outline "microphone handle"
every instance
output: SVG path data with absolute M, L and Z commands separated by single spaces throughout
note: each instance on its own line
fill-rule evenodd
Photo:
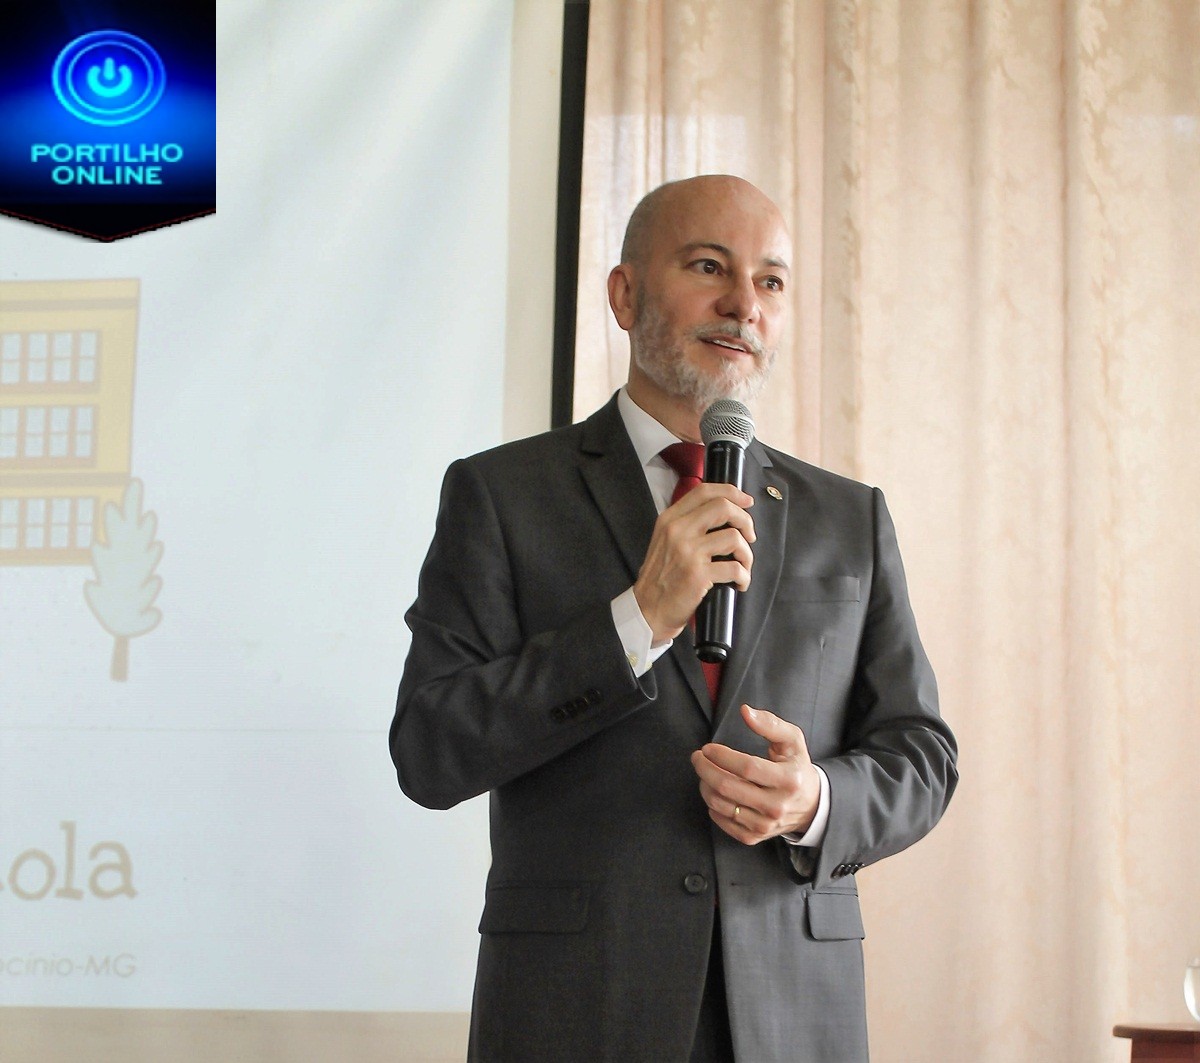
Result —
M 705 663 L 724 663 L 732 649 L 736 588 L 732 583 L 714 585 L 697 608 L 695 620 L 695 644 L 698 658 Z M 743 477 L 745 449 L 729 440 L 715 440 L 707 445 L 705 459 L 705 482 L 729 483 L 741 489 Z M 728 560 L 731 555 L 716 555 L 716 559 Z

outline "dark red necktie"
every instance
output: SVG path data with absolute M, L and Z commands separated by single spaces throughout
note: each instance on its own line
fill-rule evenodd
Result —
M 679 442 L 665 448 L 660 454 L 670 467 L 678 474 L 679 478 L 672 495 L 671 504 L 673 504 L 702 482 L 705 458 L 705 446 L 696 443 Z M 720 685 L 723 664 L 700 662 L 703 670 L 710 697 L 715 707 Z

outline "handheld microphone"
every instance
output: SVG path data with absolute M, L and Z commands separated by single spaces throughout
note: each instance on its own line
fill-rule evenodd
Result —
M 748 408 L 736 399 L 722 398 L 712 403 L 703 414 L 700 424 L 701 437 L 706 447 L 704 482 L 728 483 L 742 489 L 745 449 L 753 437 L 755 427 Z M 724 663 L 732 649 L 736 586 L 727 583 L 714 585 L 697 608 L 695 619 L 695 647 L 698 658 L 705 663 Z M 729 555 L 720 555 L 720 560 L 728 559 Z

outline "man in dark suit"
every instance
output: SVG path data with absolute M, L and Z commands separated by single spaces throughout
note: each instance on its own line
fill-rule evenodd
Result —
M 911 613 L 892 524 L 880 493 L 753 442 L 748 446 L 744 488 L 704 483 L 685 493 L 684 444 L 698 442 L 700 413 L 718 396 L 750 401 L 765 381 L 788 321 L 791 245 L 778 209 L 758 189 L 734 177 L 708 176 L 662 186 L 638 204 L 608 286 L 610 304 L 632 347 L 628 385 L 588 421 L 455 462 L 446 474 L 436 532 L 407 621 L 413 634 L 389 741 L 402 789 L 423 806 L 443 808 L 490 790 L 491 853 L 472 1021 L 471 1058 L 480 1060 L 843 1061 L 867 1058 L 861 928 L 854 871 L 918 841 L 941 817 L 956 782 L 954 739 L 938 714 L 935 682 Z M 720 676 L 705 675 L 693 651 L 689 621 L 708 588 L 722 581 L 738 586 L 735 646 Z

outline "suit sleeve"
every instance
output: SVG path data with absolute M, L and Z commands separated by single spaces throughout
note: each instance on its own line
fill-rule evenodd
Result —
M 389 738 L 400 786 L 409 797 L 428 808 L 446 808 L 497 787 L 536 768 L 652 701 L 657 692 L 652 671 L 636 680 L 624 656 L 607 599 L 596 600 L 555 630 L 525 632 L 521 627 L 512 575 L 512 560 L 489 488 L 469 459 L 452 464 L 444 480 L 435 535 L 420 575 L 417 600 L 405 616 L 412 635 Z
M 956 742 L 940 715 L 935 677 L 917 633 L 894 528 L 881 492 L 874 489 L 872 505 L 875 561 L 867 610 L 849 702 L 841 755 L 820 760 L 830 785 L 830 814 L 823 844 L 817 852 L 789 854 L 796 870 L 819 886 L 906 848 L 925 835 L 939 821 L 957 784 Z

